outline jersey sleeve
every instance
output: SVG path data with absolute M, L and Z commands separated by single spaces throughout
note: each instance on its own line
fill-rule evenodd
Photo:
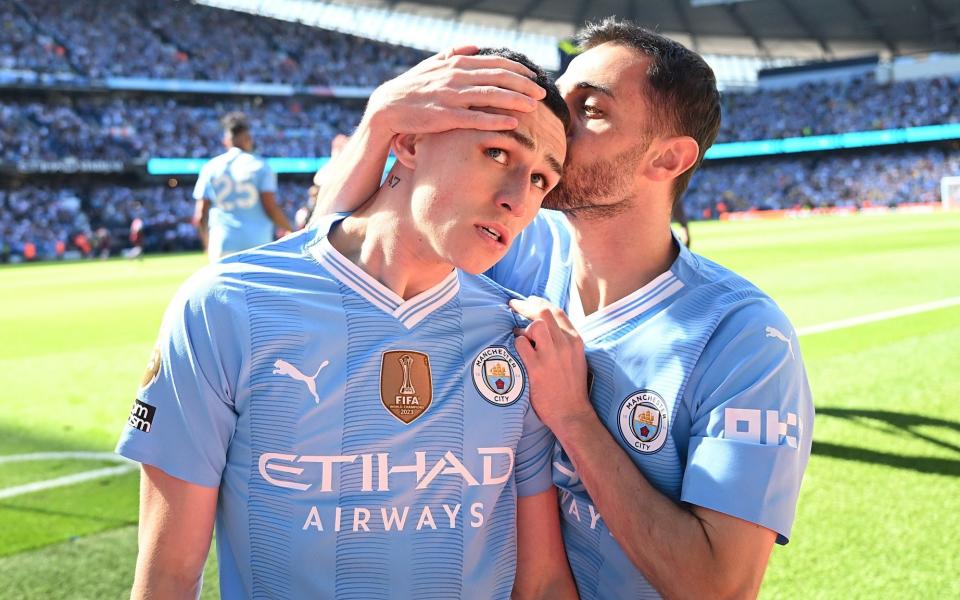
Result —
M 218 486 L 226 461 L 227 447 L 234 433 L 237 417 L 234 401 L 241 370 L 243 344 L 240 333 L 246 326 L 245 305 L 233 298 L 228 284 L 208 275 L 212 269 L 205 269 L 193 277 L 183 286 L 166 311 L 156 347 L 117 447 L 117 452 L 130 459 L 157 467 L 170 475 L 195 484 L 211 487 Z
M 276 192 L 278 187 L 276 174 L 269 165 L 265 159 L 264 159 L 258 175 L 257 187 L 259 192 L 264 193 Z
M 200 172 L 193 191 L 193 196 L 194 200 L 201 200 L 205 198 L 211 202 L 215 200 L 215 195 L 211 188 L 209 170 L 205 165 Z
M 556 225 L 546 211 L 540 211 L 534 219 L 514 240 L 505 256 L 495 265 L 484 274 L 500 285 L 524 296 L 542 296 L 550 268 L 550 258 L 557 240 L 554 238 L 557 234 Z
M 548 490 L 553 484 L 551 460 L 555 439 L 552 433 L 538 418 L 533 408 L 529 406 L 523 419 L 523 432 L 518 444 L 515 471 L 518 496 L 532 496 Z
M 787 319 L 771 301 L 758 301 L 742 307 L 723 320 L 707 344 L 689 380 L 685 400 L 689 405 L 692 419 L 686 467 L 682 488 L 682 501 L 744 519 L 775 531 L 781 544 L 788 543 L 802 478 L 810 454 L 814 413 L 811 393 L 794 331 Z

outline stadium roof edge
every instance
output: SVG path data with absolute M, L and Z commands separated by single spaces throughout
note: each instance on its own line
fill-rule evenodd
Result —
M 571 35 L 586 21 L 613 15 L 621 16 L 676 37 L 701 53 L 775 56 L 836 58 L 878 53 L 885 56 L 960 51 L 960 4 L 954 0 L 870 0 L 728 0 L 706 3 L 677 0 L 538 0 L 527 2 L 505 0 L 321 0 L 329 3 L 376 7 L 479 23 L 562 37 Z

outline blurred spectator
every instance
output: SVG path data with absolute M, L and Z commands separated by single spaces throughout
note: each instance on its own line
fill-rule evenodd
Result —
M 716 214 L 721 202 L 726 210 L 775 209 L 832 206 L 894 205 L 904 203 L 935 202 L 940 200 L 940 178 L 960 174 L 960 152 L 946 150 L 940 147 L 930 147 L 922 150 L 910 149 L 878 150 L 853 153 L 828 153 L 811 156 L 776 158 L 719 163 L 707 161 L 694 176 L 685 198 L 685 206 L 689 215 Z
M 322 85 L 376 86 L 426 57 L 427 53 L 328 31 L 300 24 L 179 1 L 158 3 L 147 0 L 87 0 L 83 2 L 53 2 L 49 0 L 19 0 L 32 19 L 27 18 L 5 1 L 0 16 L 10 51 L 3 54 L 16 57 L 13 67 L 42 71 L 68 70 L 67 57 L 81 73 L 98 79 L 115 76 Z M 226 32 L 229 42 L 212 32 Z M 63 46 L 52 41 L 61 38 Z
M 54 95 L 42 98 L 0 99 L 0 159 L 14 162 L 27 159 L 55 160 L 71 157 L 83 159 L 140 160 L 153 156 L 208 158 L 220 153 L 218 117 L 231 110 L 241 110 L 249 115 L 253 127 L 258 133 L 258 153 L 267 156 L 309 157 L 326 155 L 337 132 L 353 129 L 361 116 L 360 108 L 329 100 L 317 100 L 307 103 L 297 100 L 224 99 L 217 102 L 159 96 L 135 98 L 119 96 Z
M 722 99 L 722 125 L 717 142 L 760 140 L 859 131 L 899 128 L 960 122 L 960 76 L 912 80 L 879 85 L 871 75 L 842 82 L 809 83 L 781 90 L 762 90 L 746 93 L 725 93 Z

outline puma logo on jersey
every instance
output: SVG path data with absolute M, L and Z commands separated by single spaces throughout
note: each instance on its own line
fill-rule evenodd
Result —
M 782 332 L 775 328 L 768 325 L 765 330 L 767 338 L 775 338 L 784 342 L 787 344 L 792 358 L 796 359 L 795 357 L 792 346 L 791 340 L 785 336 Z
M 317 392 L 316 383 L 316 378 L 323 369 L 329 364 L 329 360 L 324 361 L 313 376 L 306 375 L 290 363 L 282 359 L 277 359 L 274 364 L 273 374 L 278 374 L 288 376 L 295 380 L 303 382 L 306 386 L 318 405 L 321 402 Z

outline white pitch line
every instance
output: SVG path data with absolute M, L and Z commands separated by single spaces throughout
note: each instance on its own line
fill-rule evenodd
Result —
M 0 456 L 0 464 L 44 460 L 69 459 L 97 460 L 124 463 L 118 466 L 96 469 L 56 478 L 7 488 L 0 489 L 0 500 L 43 490 L 71 485 L 92 480 L 124 474 L 136 470 L 139 466 L 135 462 L 112 453 L 98 452 L 43 452 L 26 454 Z
M 111 452 L 64 451 L 62 452 L 45 452 L 11 455 L 0 455 L 0 464 L 7 463 L 45 460 L 68 459 L 95 460 L 122 463 L 131 463 L 129 459 Z
M 66 486 L 134 471 L 137 467 L 133 465 L 122 465 L 118 466 L 88 471 L 53 479 L 7 488 L 0 490 L 0 500 L 20 495 L 58 487 Z
M 886 311 L 860 316 L 797 329 L 798 336 L 816 334 L 876 322 L 950 307 L 960 305 L 960 296 Z

